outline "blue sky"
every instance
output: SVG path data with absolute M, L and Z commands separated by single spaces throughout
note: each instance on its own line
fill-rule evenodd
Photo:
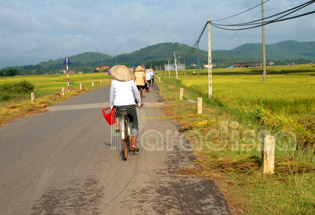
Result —
M 147 46 L 163 42 L 178 42 L 193 46 L 207 20 L 223 18 L 240 12 L 260 3 L 261 0 L 141 0 L 128 1 L 123 0 L 0 0 L 0 68 L 11 66 L 35 64 L 44 61 L 86 52 L 102 52 L 113 56 L 119 54 L 131 52 Z M 266 27 L 266 40 L 267 44 L 273 43 L 285 40 L 310 41 L 315 41 L 315 14 L 309 16 L 270 25 Z M 231 49 L 246 43 L 261 43 L 261 28 L 240 32 L 230 32 L 212 28 L 212 46 L 214 50 L 221 49 Z M 308 0 L 271 0 L 265 4 L 265 15 L 267 16 L 284 10 L 307 1 Z M 223 21 L 224 24 L 239 23 L 259 19 L 261 15 L 259 7 L 242 15 Z M 207 46 L 207 37 L 205 36 L 201 39 L 200 48 L 205 50 Z M 298 13 L 315 10 L 315 3 L 307 8 Z

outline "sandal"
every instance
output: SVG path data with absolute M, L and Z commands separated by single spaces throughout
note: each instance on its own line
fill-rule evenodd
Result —
M 135 146 L 131 146 L 130 152 L 131 151 L 137 151 L 137 153 L 140 149 L 139 148 Z

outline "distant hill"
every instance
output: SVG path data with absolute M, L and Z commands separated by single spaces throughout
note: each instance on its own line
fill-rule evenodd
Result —
M 85 52 L 87 53 L 83 53 L 75 55 L 69 57 L 70 59 L 71 64 L 70 66 L 70 70 L 74 70 L 78 71 L 80 70 L 86 72 L 91 72 L 92 69 L 108 60 L 114 58 L 111 56 L 106 54 L 95 52 Z M 51 60 L 39 63 L 40 64 L 34 65 L 30 65 L 18 67 L 18 71 L 19 70 L 23 71 L 19 73 L 26 74 L 47 73 L 55 73 L 60 71 L 61 70 L 65 69 L 65 65 L 63 65 L 63 64 L 65 57 L 63 57 L 56 60 Z
M 94 70 L 97 65 L 107 65 L 111 66 L 117 63 L 126 63 L 131 66 L 136 66 L 140 64 L 159 62 L 163 61 L 166 62 L 169 58 L 172 63 L 174 51 L 179 57 L 180 63 L 186 62 L 186 65 L 190 65 L 193 62 L 197 64 L 199 55 L 200 66 L 207 63 L 208 55 L 206 51 L 196 49 L 188 59 L 187 55 L 191 52 L 192 47 L 184 44 L 167 42 L 149 46 L 127 54 L 123 54 L 115 56 L 111 56 L 106 54 L 94 52 L 87 52 L 72 56 L 70 56 L 71 64 L 70 69 L 78 71 L 90 72 Z M 315 42 L 306 42 L 284 41 L 278 43 L 267 45 L 266 46 L 267 57 L 268 61 L 274 61 L 278 64 L 286 64 L 293 61 L 299 63 L 315 62 Z M 232 65 L 236 62 L 253 61 L 261 61 L 262 57 L 262 44 L 245 44 L 243 45 L 231 50 L 216 50 L 212 52 L 213 63 L 220 67 L 224 67 Z M 49 73 L 55 73 L 65 68 L 63 64 L 64 57 L 55 60 L 51 60 L 34 65 L 18 67 L 22 74 Z
M 294 41 L 288 40 L 290 41 L 285 41 L 273 44 L 266 45 L 266 55 L 267 59 L 272 61 L 279 60 L 289 60 L 302 58 L 309 59 L 315 59 L 315 41 L 311 42 L 300 42 Z M 245 44 L 234 49 L 230 50 L 219 50 L 215 51 L 215 53 L 227 56 L 233 56 L 249 58 L 250 57 L 256 59 L 262 59 L 262 44 L 252 43 L 250 44 Z
M 85 52 L 87 53 L 83 53 L 71 56 L 72 57 L 69 57 L 71 62 L 73 66 L 91 66 L 95 67 L 101 63 L 101 62 L 106 61 L 112 58 L 112 56 L 106 54 L 94 52 Z M 54 61 L 52 60 L 44 62 L 39 63 L 38 66 L 40 66 L 43 68 L 58 67 L 58 65 L 62 68 L 64 67 L 63 64 L 65 57 L 64 58 L 60 58 Z
M 186 62 L 186 66 L 194 62 L 197 64 L 198 60 L 198 54 L 199 56 L 200 65 L 206 63 L 208 58 L 208 52 L 201 50 L 194 50 L 193 54 L 188 58 L 188 54 L 192 51 L 192 47 L 184 44 L 178 43 L 172 43 L 161 43 L 154 45 L 149 46 L 128 54 L 117 55 L 118 62 L 124 62 L 130 65 L 135 66 L 144 63 L 158 61 L 163 61 L 167 62 L 168 58 L 172 63 L 173 59 L 173 53 L 180 57 L 179 59 L 180 63 Z M 234 57 L 229 57 L 214 53 L 213 58 L 213 62 L 226 63 L 230 63 L 233 61 L 241 60 L 245 60 L 245 58 L 240 58 L 236 56 Z M 113 60 L 108 63 L 113 64 Z

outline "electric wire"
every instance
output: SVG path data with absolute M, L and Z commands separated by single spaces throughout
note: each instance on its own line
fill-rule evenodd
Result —
M 315 0 L 312 0 L 304 3 L 292 8 L 273 15 L 269 16 L 265 18 L 239 24 L 225 25 L 213 22 L 213 21 L 217 21 L 226 19 L 231 18 L 246 12 L 255 8 L 271 0 L 266 0 L 266 1 L 245 11 L 223 19 L 220 19 L 206 22 L 197 40 L 194 44 L 190 51 L 188 52 L 187 59 L 190 58 L 197 48 L 199 49 L 199 44 L 200 40 L 203 35 L 207 25 L 209 23 L 213 26 L 217 28 L 222 30 L 235 31 L 239 31 L 252 29 L 256 28 L 273 23 L 285 21 L 305 16 L 315 13 L 315 10 L 301 14 L 293 16 L 287 17 L 288 16 L 314 3 L 315 3 Z M 226 28 L 228 27 L 240 27 L 242 28 Z M 272 20 L 267 20 L 271 18 L 275 18 Z
M 266 11 L 276 10 L 280 9 L 287 8 L 299 5 L 300 4 L 293 4 L 291 5 L 287 5 L 282 7 L 272 8 L 268 8 L 264 10 Z
M 281 19 L 279 18 L 256 25 L 251 27 L 241 28 L 236 29 L 232 29 L 221 27 L 217 25 L 210 22 L 211 25 L 215 27 L 223 30 L 238 31 L 243 30 L 247 30 L 256 28 L 273 23 L 285 21 L 292 19 L 298 18 L 301 17 L 315 13 L 315 10 L 313 11 L 302 14 L 290 17 Z
M 287 13 L 287 15 L 291 14 L 291 11 L 295 12 L 308 6 L 314 3 L 315 1 L 313 0 L 308 2 L 307 2 L 298 6 L 292 8 L 281 12 L 264 18 L 266 20 L 271 18 L 274 17 Z M 223 25 L 225 24 L 213 23 L 212 21 L 212 24 L 214 24 L 218 26 L 227 26 L 225 27 L 232 26 L 236 26 L 253 25 L 257 25 L 257 24 L 262 22 L 262 19 L 257 19 L 259 20 L 256 20 L 248 22 L 237 24 Z
M 263 3 L 266 3 L 270 1 L 271 0 L 268 0 L 264 1 L 264 2 L 254 6 L 246 10 L 231 16 L 225 18 L 214 20 L 212 21 L 220 21 L 232 18 L 236 16 L 240 15 L 249 11 L 256 8 L 257 7 L 261 6 Z

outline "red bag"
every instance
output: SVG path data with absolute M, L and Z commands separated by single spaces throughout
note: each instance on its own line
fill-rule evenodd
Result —
M 109 107 L 105 109 L 102 109 L 102 112 L 104 117 L 108 123 L 109 125 L 113 125 L 116 121 L 115 120 L 115 109 L 114 107 L 111 111 L 110 109 L 110 112 L 106 113 L 107 110 L 111 108 Z

